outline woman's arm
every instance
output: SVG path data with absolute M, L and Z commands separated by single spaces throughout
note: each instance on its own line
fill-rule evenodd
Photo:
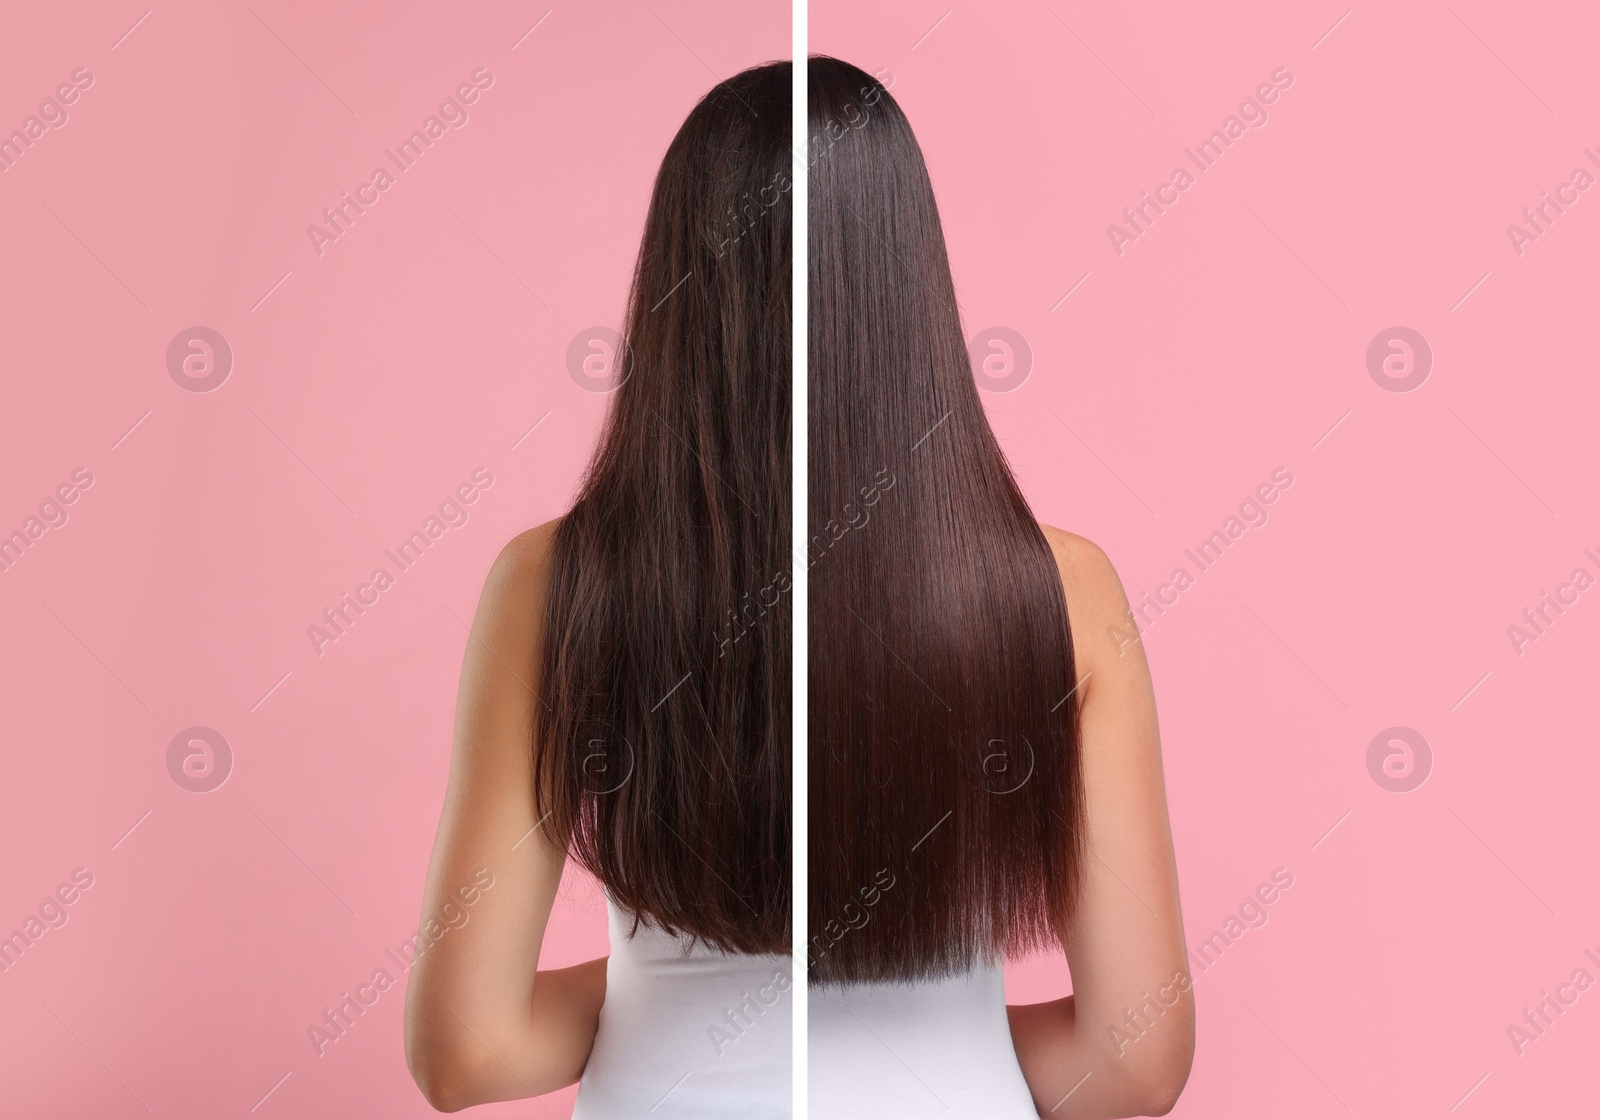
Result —
M 531 784 L 531 737 L 543 704 L 532 692 L 537 680 L 552 522 L 523 534 L 506 546 L 487 577 L 465 653 L 458 698 L 448 790 L 429 869 L 419 943 L 407 993 L 405 1033 L 408 1066 L 427 1100 L 440 1111 L 543 1094 L 579 1079 L 592 1046 L 605 989 L 604 958 L 566 969 L 537 971 L 540 948 L 565 863 L 565 849 L 535 824 Z
M 1187 968 L 1174 853 L 1166 807 L 1154 695 L 1147 663 L 1119 578 L 1103 552 L 1086 539 L 1045 526 L 1063 578 L 1079 678 L 1087 833 L 1083 891 L 1077 911 L 1062 931 L 1075 994 L 1054 1002 L 1008 1007 L 1015 1049 L 1041 1115 L 1056 1117 L 1117 1117 L 1165 1114 L 1174 1105 L 1188 1077 L 1194 1049 L 1194 1002 Z

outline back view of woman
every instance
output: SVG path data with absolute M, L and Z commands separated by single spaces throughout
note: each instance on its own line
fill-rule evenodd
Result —
M 1113 567 L 1090 541 L 1036 523 L 988 426 L 972 375 L 934 196 L 919 148 L 904 115 L 879 81 L 838 59 L 810 59 L 810 228 L 809 852 L 810 1096 L 816 1118 L 1116 1116 L 1165 1113 L 1182 1090 L 1193 1049 L 1193 1019 L 1151 684 L 1142 649 L 1113 637 L 1128 607 Z M 1051 1003 L 1006 1008 L 1001 968 L 1005 955 L 1065 948 L 1075 994 Z
M 441 1111 L 543 1094 L 581 1080 L 574 1116 L 580 1120 L 778 1120 L 791 1114 L 790 887 L 790 479 L 791 65 L 778 62 L 743 72 L 717 85 L 697 104 L 668 148 L 652 193 L 616 367 L 619 382 L 595 458 L 569 514 L 513 539 L 490 571 L 471 630 L 461 678 L 449 788 L 429 871 L 420 944 L 407 993 L 407 1063 L 428 1100 Z M 541 943 L 567 860 L 597 877 L 608 898 L 612 955 L 565 969 L 539 968 Z

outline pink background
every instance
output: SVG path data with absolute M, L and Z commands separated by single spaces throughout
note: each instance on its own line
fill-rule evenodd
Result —
M 1518 1058 L 1505 1029 L 1581 966 L 1600 981 L 1600 910 L 1595 893 L 1593 696 L 1600 590 L 1591 589 L 1519 656 L 1505 630 L 1580 566 L 1600 577 L 1583 549 L 1600 545 L 1600 499 L 1593 481 L 1595 244 L 1600 235 L 1600 191 L 1590 190 L 1519 257 L 1505 228 L 1600 150 L 1600 93 L 1592 78 L 1597 15 L 1581 5 L 1440 4 L 1278 5 L 900 4 L 890 11 L 812 0 L 810 49 L 888 72 L 926 152 L 949 238 L 967 333 L 1009 326 L 1031 343 L 1035 365 L 1022 387 L 984 400 L 1041 519 L 1086 535 L 1109 551 L 1132 598 L 1158 590 L 1185 556 L 1280 466 L 1296 481 L 1149 629 L 1189 945 L 1209 936 L 1279 866 L 1295 883 L 1196 982 L 1200 1036 L 1192 1079 L 1173 1116 L 1573 1116 L 1593 1100 L 1600 988 L 1590 990 Z M 1295 75 L 1261 128 L 1250 130 L 1119 258 L 1105 232 L 1280 66 Z M 1436 356 L 1429 379 L 1407 394 L 1381 389 L 1365 367 L 1369 341 L 1395 324 L 1421 332 Z M 1419 789 L 1390 793 L 1368 776 L 1367 743 L 1394 724 L 1414 729 L 1432 746 L 1433 770 Z M 1063 963 L 1037 960 L 1011 969 L 1011 1000 L 1051 999 L 1069 989 Z
M 671 3 L 563 8 L 535 8 L 326 10 L 320 5 L 107 7 L 7 11 L 0 134 L 9 133 L 80 66 L 96 81 L 0 182 L 7 404 L 0 421 L 0 531 L 10 533 L 81 466 L 95 482 L 0 582 L 7 781 L 0 788 L 0 935 L 18 927 L 80 866 L 95 883 L 0 980 L 0 1101 L 20 1116 L 430 1115 L 402 1067 L 399 985 L 318 1058 L 305 1031 L 412 933 L 445 772 L 456 674 L 482 575 L 503 541 L 562 510 L 606 401 L 567 376 L 565 350 L 578 332 L 617 321 L 651 174 L 681 116 L 714 79 L 787 52 L 787 13 L 774 7 Z M 1504 230 L 1600 148 L 1589 49 L 1600 26 L 1578 5 L 1305 9 L 1268 5 L 1104 11 L 1089 5 L 861 8 L 814 4 L 812 48 L 889 72 L 929 154 L 970 331 L 1006 325 L 1030 340 L 1035 367 L 1020 389 L 984 398 L 1042 518 L 1104 544 L 1138 599 L 1280 465 L 1296 483 L 1150 630 L 1190 944 L 1210 935 L 1277 866 L 1296 876 L 1269 916 L 1198 978 L 1201 1042 L 1181 1115 L 1563 1115 L 1589 1100 L 1600 991 L 1591 991 L 1518 1058 L 1505 1030 L 1600 947 L 1591 820 L 1598 768 L 1581 720 L 1596 665 L 1590 592 L 1518 656 L 1505 630 L 1600 547 L 1597 498 L 1583 457 L 1598 392 L 1586 379 L 1597 223 L 1590 191 L 1519 257 Z M 496 76 L 469 116 L 319 258 L 304 230 L 480 65 Z M 1119 258 L 1104 231 L 1279 66 L 1296 78 L 1255 128 Z M 480 466 L 497 480 L 424 559 L 319 658 L 305 631 Z M 216 728 L 233 748 L 233 773 L 213 793 L 188 793 L 167 774 L 168 741 L 193 724 Z M 1390 725 L 1414 727 L 1433 747 L 1433 771 L 1418 790 L 1393 794 L 1368 776 L 1367 743 Z M 181 390 L 164 365 L 169 341 L 196 324 L 227 337 L 236 367 L 214 393 Z M 1415 392 L 1385 392 L 1366 371 L 1368 342 L 1398 324 L 1429 339 L 1436 368 Z M 554 965 L 604 952 L 604 921 L 592 887 L 573 881 L 547 950 Z M 1065 992 L 1058 962 L 1013 969 L 1013 1000 Z M 571 1091 L 501 1112 L 565 1115 Z
M 9 534 L 81 466 L 95 481 L 0 580 L 6 770 L 0 801 L 0 935 L 18 927 L 80 866 L 94 883 L 0 979 L 0 1113 L 32 1117 L 324 1117 L 433 1115 L 405 1072 L 401 1036 L 404 977 L 386 954 L 417 930 L 425 869 L 443 793 L 459 664 L 482 578 L 506 539 L 563 511 L 608 399 L 568 376 L 567 345 L 590 326 L 617 326 L 652 177 L 673 131 L 706 88 L 746 66 L 790 54 L 787 7 L 684 2 L 566 5 L 330 5 L 268 1 L 242 5 L 90 6 L 11 5 L 1 19 L 0 134 L 8 134 L 80 66 L 95 76 L 68 114 L 1 177 L 6 405 L 0 420 L 0 526 Z M 319 257 L 305 231 L 480 66 L 495 78 L 454 128 Z M 544 960 L 557 967 L 606 952 L 602 898 L 575 878 L 553 924 Z M 166 768 L 168 742 L 194 724 L 216 729 L 232 748 L 234 769 L 221 787 L 202 795 L 179 787 Z M 236 356 L 230 377 L 211 393 L 186 392 L 167 372 L 168 342 L 196 324 L 221 332 Z M 495 481 L 408 573 L 383 557 L 482 466 Z M 382 564 L 397 582 L 319 657 L 306 628 Z M 383 966 L 399 982 L 318 1057 L 306 1029 Z M 571 1091 L 484 1111 L 484 1115 L 567 1115 Z

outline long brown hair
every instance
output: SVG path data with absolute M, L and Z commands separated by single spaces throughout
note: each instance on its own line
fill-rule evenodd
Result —
M 574 504 L 554 535 L 539 694 L 544 698 L 534 742 L 536 808 L 621 908 L 656 925 L 734 952 L 787 951 L 790 943 L 790 472 L 791 68 L 781 62 L 752 68 L 718 84 L 695 106 L 669 147 L 653 187 L 618 355 L 619 384 L 597 451 Z
M 812 979 L 822 983 L 913 978 L 959 971 L 977 961 L 1056 942 L 1056 920 L 1070 910 L 1079 883 L 1082 816 L 1073 653 L 1059 569 L 987 423 L 969 362 L 937 207 L 919 146 L 902 111 L 881 83 L 854 66 L 820 55 L 809 60 L 809 358 L 809 960 Z

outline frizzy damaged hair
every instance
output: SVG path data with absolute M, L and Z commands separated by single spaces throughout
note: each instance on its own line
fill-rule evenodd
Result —
M 935 198 L 919 146 L 903 113 L 882 84 L 855 66 L 822 56 L 810 58 L 809 331 L 809 967 L 818 984 L 949 975 L 979 962 L 1059 943 L 1059 923 L 1072 909 L 1080 881 L 1082 804 L 1074 659 L 1059 569 L 988 425 L 971 370 Z
M 576 861 L 601 880 L 616 905 L 640 920 L 731 952 L 787 952 L 790 945 L 790 650 L 791 191 L 790 63 L 780 61 L 744 71 L 714 87 L 691 111 L 666 152 L 652 191 L 618 353 L 619 382 L 598 448 L 572 508 L 554 534 L 547 605 L 534 746 L 534 804 Z

